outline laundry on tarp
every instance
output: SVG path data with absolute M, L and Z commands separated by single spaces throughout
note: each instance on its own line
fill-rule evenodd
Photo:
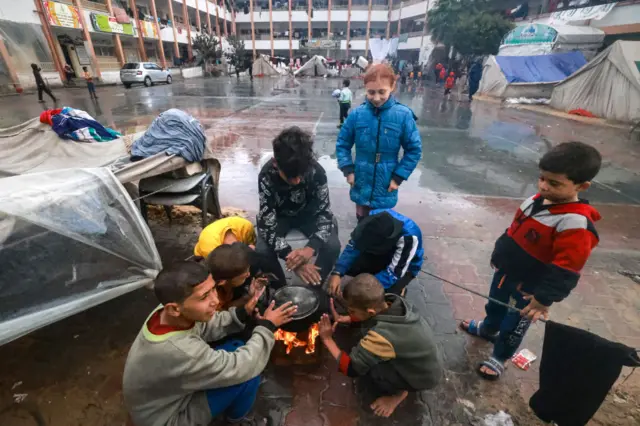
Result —
M 617 41 L 597 56 L 586 65 L 555 87 L 551 99 L 551 106 L 562 111 L 581 109 L 588 111 L 598 117 L 626 122 L 631 122 L 640 119 L 640 41 Z
M 504 98 L 550 98 L 555 84 L 563 80 L 586 64 L 586 60 L 581 52 L 572 52 L 533 56 L 491 56 L 486 60 L 480 85 L 479 92 L 487 95 Z
M 192 116 L 181 110 L 172 108 L 160 114 L 152 123 L 143 136 L 134 142 L 131 151 L 132 157 L 140 159 L 150 157 L 159 153 L 164 153 L 168 155 L 177 155 L 189 162 L 197 162 L 203 159 L 206 142 L 204 131 L 199 121 Z
M 103 126 L 85 111 L 68 107 L 44 111 L 40 116 L 40 122 L 50 125 L 60 138 L 65 139 L 70 139 L 79 142 L 106 142 L 118 139 L 121 135 L 119 132 Z
M 640 367 L 640 360 L 636 349 L 603 338 L 587 331 L 547 320 L 540 369 L 540 388 L 530 399 L 529 404 L 537 416 L 545 422 L 554 422 L 559 426 L 574 426 L 585 425 L 597 411 L 612 386 L 618 378 L 623 366 Z

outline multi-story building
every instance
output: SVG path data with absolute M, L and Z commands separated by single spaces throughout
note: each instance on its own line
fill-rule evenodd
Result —
M 84 65 L 105 82 L 118 82 L 118 72 L 123 63 L 135 61 L 153 61 L 164 67 L 169 67 L 191 58 L 193 39 L 201 32 L 209 32 L 224 37 L 233 33 L 244 40 L 246 49 L 254 54 L 266 54 L 288 58 L 316 53 L 339 59 L 366 54 L 371 37 L 399 37 L 398 51 L 401 58 L 417 59 L 420 49 L 431 44 L 424 28 L 426 12 L 436 4 L 437 0 L 207 0 L 0 0 L 0 87 L 20 90 L 34 84 L 30 63 L 36 63 L 42 68 L 44 77 L 52 84 L 59 84 L 66 78 L 62 68 L 68 63 L 79 77 Z

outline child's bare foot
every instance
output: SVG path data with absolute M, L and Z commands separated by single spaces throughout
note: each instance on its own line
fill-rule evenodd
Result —
M 398 395 L 386 396 L 380 397 L 373 402 L 370 407 L 374 412 L 377 416 L 386 417 L 391 416 L 400 403 L 408 396 L 408 391 L 404 391 Z

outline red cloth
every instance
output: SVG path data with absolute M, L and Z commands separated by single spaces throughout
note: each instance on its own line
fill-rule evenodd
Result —
M 58 108 L 58 109 L 47 110 L 43 111 L 40 115 L 40 122 L 51 126 L 53 125 L 52 120 L 52 116 L 59 114 L 62 110 L 62 108 Z
M 158 310 L 152 314 L 151 318 L 147 321 L 147 327 L 150 332 L 155 335 L 163 335 L 171 332 L 187 330 L 193 327 L 193 325 L 189 327 L 183 328 L 175 327 L 167 325 L 161 324 L 160 319 L 160 315 L 163 310 Z
M 446 76 L 446 71 L 443 67 L 440 71 L 439 78 L 442 80 L 444 80 Z
M 582 109 L 574 109 L 567 112 L 570 114 L 576 115 L 593 118 L 596 118 L 596 116 L 592 113 L 586 110 Z
M 439 63 L 438 63 L 435 68 L 437 70 L 441 70 L 443 67 L 443 65 Z
M 453 88 L 455 80 L 455 78 L 450 76 L 446 80 L 445 86 L 448 90 L 449 89 Z

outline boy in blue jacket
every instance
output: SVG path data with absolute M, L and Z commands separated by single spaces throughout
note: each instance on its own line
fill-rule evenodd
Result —
M 356 204 L 356 213 L 360 221 L 373 209 L 384 209 L 393 208 L 397 203 L 399 185 L 411 175 L 421 157 L 421 139 L 412 110 L 396 101 L 391 95 L 396 86 L 396 77 L 391 67 L 385 64 L 377 64 L 370 67 L 364 78 L 367 101 L 349 115 L 339 134 L 336 147 L 338 166 L 342 171 L 351 187 L 350 196 Z M 404 152 L 403 157 L 398 161 L 400 147 Z M 355 143 L 355 162 L 351 152 Z
M 385 292 L 400 295 L 404 289 L 419 272 L 422 266 L 424 252 L 422 244 L 422 234 L 420 229 L 414 221 L 403 215 L 390 209 L 372 210 L 369 216 L 360 221 L 352 233 L 350 241 L 341 254 L 331 274 L 328 286 L 330 294 L 338 297 L 341 292 L 341 280 L 344 275 L 355 276 L 365 273 L 374 275 L 384 288 Z

